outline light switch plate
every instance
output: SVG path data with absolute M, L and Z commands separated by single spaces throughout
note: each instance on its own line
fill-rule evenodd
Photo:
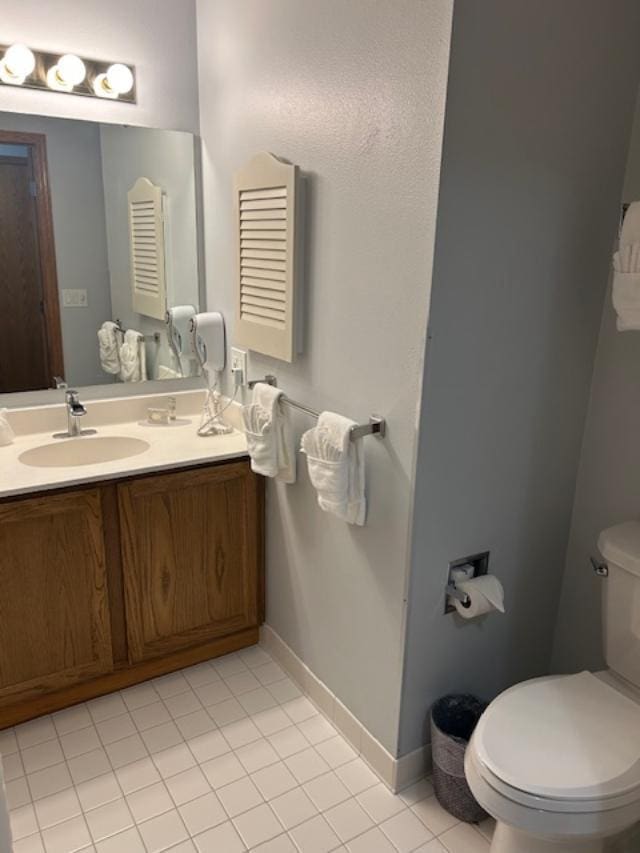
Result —
M 86 289 L 62 289 L 63 307 L 88 307 L 88 294 Z

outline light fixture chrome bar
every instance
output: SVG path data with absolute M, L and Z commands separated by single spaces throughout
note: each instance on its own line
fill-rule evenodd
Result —
M 354 441 L 369 435 L 375 435 L 383 439 L 386 434 L 386 422 L 383 417 L 376 415 L 371 415 L 367 424 L 359 424 L 352 427 L 350 433 L 350 438 Z M 293 400 L 285 395 L 281 398 L 283 403 L 317 420 L 320 416 L 320 412 L 303 404 Z M 252 380 L 247 383 L 249 388 L 253 388 L 257 383 L 261 382 L 269 385 L 273 387 L 277 387 L 277 380 L 275 376 L 271 375 L 267 375 L 262 379 L 256 380 Z
M 96 59 L 68 53 L 55 53 L 35 49 L 29 46 L 0 44 L 0 86 L 10 86 L 17 89 L 22 88 L 97 98 L 101 100 L 123 103 L 136 103 L 136 76 L 135 67 L 129 63 Z M 3 64 L 9 51 L 18 47 L 25 62 L 28 54 L 32 54 L 34 60 L 33 67 L 29 70 L 29 62 L 24 66 L 29 72 L 25 74 L 5 72 Z M 64 76 L 56 73 L 60 60 L 64 57 L 67 61 L 67 65 L 71 72 L 71 81 L 65 84 Z M 79 81 L 75 82 L 81 75 L 81 70 L 76 78 L 73 72 L 81 67 L 75 60 L 79 60 L 86 72 Z M 107 79 L 110 75 L 115 88 L 111 88 Z M 118 87 L 122 88 L 131 87 L 124 91 L 118 91 Z

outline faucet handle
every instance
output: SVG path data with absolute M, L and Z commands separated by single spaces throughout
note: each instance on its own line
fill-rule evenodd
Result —
M 65 401 L 70 404 L 75 404 L 79 403 L 79 392 L 74 389 L 67 389 L 65 392 Z

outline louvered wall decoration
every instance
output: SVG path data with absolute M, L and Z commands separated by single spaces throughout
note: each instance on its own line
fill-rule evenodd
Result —
M 301 235 L 301 188 L 298 168 L 264 152 L 255 156 L 245 168 L 235 173 L 235 197 L 238 264 L 236 337 L 238 345 L 291 363 L 299 349 L 300 324 L 296 322 L 299 306 L 298 270 L 301 265 L 301 251 L 297 244 Z
M 146 178 L 139 178 L 128 193 L 128 206 L 130 241 L 130 261 L 133 311 L 160 320 L 164 320 L 166 309 L 165 245 L 162 189 L 154 184 Z

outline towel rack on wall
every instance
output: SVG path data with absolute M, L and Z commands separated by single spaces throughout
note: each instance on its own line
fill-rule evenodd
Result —
M 352 441 L 356 440 L 369 435 L 374 435 L 380 438 L 384 438 L 386 434 L 386 421 L 383 417 L 376 415 L 371 415 L 368 424 L 359 424 L 352 427 L 350 433 L 350 437 Z M 319 418 L 321 413 L 284 395 L 281 398 L 282 402 L 291 407 L 306 414 L 315 419 Z M 273 375 L 266 375 L 263 379 L 248 381 L 249 388 L 253 388 L 257 383 L 262 382 L 273 387 L 277 387 L 277 378 Z
M 160 332 L 156 332 L 151 335 L 142 335 L 142 339 L 146 342 L 152 341 L 156 343 L 160 343 L 161 337 Z M 123 325 L 119 318 L 116 318 L 115 323 L 118 330 L 124 335 L 126 329 Z

